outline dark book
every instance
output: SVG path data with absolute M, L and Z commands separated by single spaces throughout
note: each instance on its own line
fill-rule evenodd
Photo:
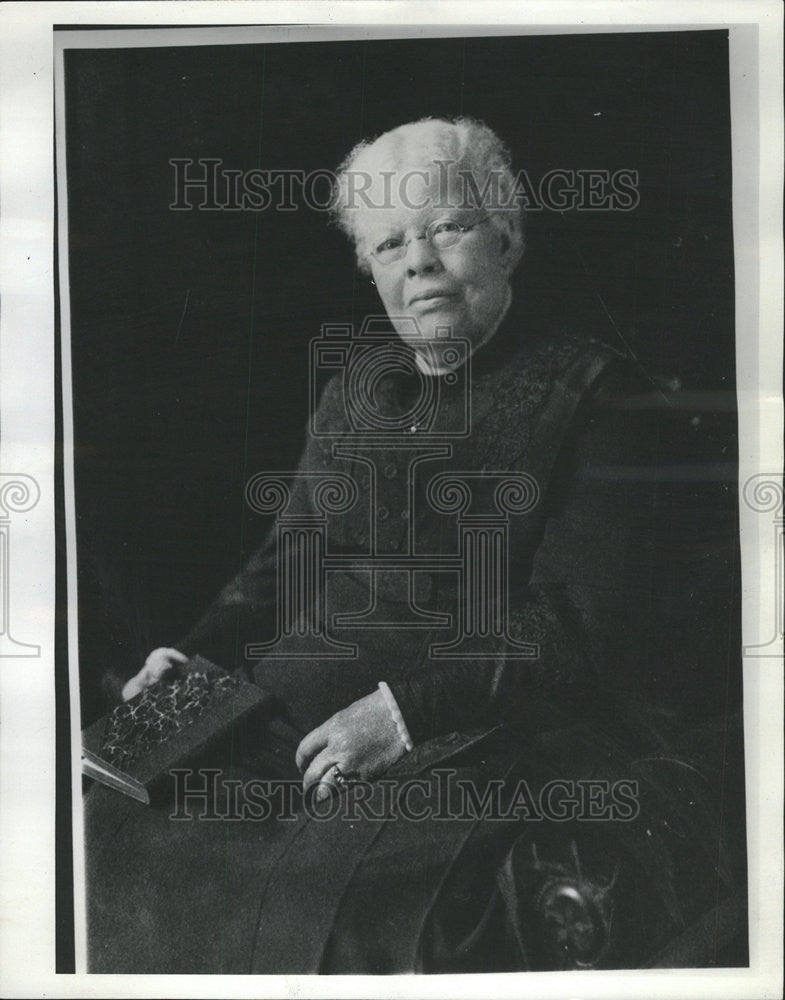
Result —
M 204 658 L 196 656 L 155 684 L 140 693 L 88 727 L 82 734 L 82 771 L 84 775 L 147 804 L 151 802 L 151 790 L 166 778 L 169 771 L 202 754 L 208 747 L 272 701 L 272 695 L 257 686 L 227 672 Z

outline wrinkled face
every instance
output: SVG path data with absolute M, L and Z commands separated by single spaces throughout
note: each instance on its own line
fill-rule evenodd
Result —
M 368 251 L 372 275 L 385 308 L 400 336 L 418 350 L 418 337 L 412 334 L 411 318 L 415 319 L 422 343 L 434 340 L 448 327 L 452 337 L 469 340 L 471 354 L 491 338 L 509 303 L 509 278 L 515 263 L 510 252 L 510 241 L 481 208 L 461 207 L 461 199 L 440 187 L 440 177 L 432 162 L 400 169 L 386 182 L 383 200 L 380 185 L 371 189 L 374 206 L 385 202 L 385 207 L 366 207 L 359 211 L 356 232 L 360 247 Z M 441 249 L 425 237 L 426 229 L 434 222 L 445 222 L 448 230 L 460 226 L 471 226 L 454 245 Z M 379 252 L 406 244 L 402 258 L 384 264 L 379 258 Z M 418 352 L 427 360 L 430 355 L 426 347 Z

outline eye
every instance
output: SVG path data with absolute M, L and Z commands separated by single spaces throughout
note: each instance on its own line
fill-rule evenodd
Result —
M 456 234 L 461 231 L 461 226 L 452 220 L 442 220 L 433 224 L 432 231 L 432 236 L 436 237 Z
M 389 237 L 376 246 L 375 251 L 377 253 L 383 253 L 398 249 L 402 244 L 402 240 L 397 237 Z

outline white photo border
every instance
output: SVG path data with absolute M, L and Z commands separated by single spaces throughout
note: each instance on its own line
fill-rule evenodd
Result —
M 54 476 L 54 266 L 53 75 L 61 65 L 63 45 L 108 45 L 104 31 L 54 32 L 55 27 L 135 26 L 113 34 L 111 45 L 156 44 L 256 43 L 273 39 L 390 37 L 461 34 L 592 32 L 729 28 L 730 35 L 737 369 L 740 442 L 739 487 L 761 474 L 782 485 L 782 21 L 780 4 L 766 0 L 686 2 L 483 2 L 271 2 L 197 0 L 193 2 L 9 3 L 0 7 L 0 260 L 3 306 L 0 316 L 0 471 L 7 476 L 29 477 L 41 492 L 15 521 L 6 625 L 12 621 L 15 639 L 39 650 L 0 658 L 0 994 L 11 996 L 87 997 L 183 996 L 442 997 L 523 996 L 576 997 L 779 997 L 782 962 L 782 751 L 783 657 L 753 651 L 771 636 L 779 594 L 774 514 L 740 503 L 743 584 L 744 700 L 750 900 L 750 969 L 372 977 L 118 976 L 55 973 L 54 838 L 55 767 L 54 630 L 55 587 Z M 70 662 L 76 665 L 74 554 L 67 566 Z M 66 532 L 73 531 L 73 474 L 65 447 Z M 73 790 L 79 790 L 78 707 L 73 712 Z M 67 316 L 67 259 L 59 255 L 61 310 Z M 79 794 L 74 794 L 74 843 L 81 844 Z M 84 934 L 77 942 L 77 968 L 84 969 Z M 58 189 L 58 216 L 64 221 L 65 190 Z M 71 706 L 79 704 L 72 674 Z M 80 881 L 80 851 L 76 851 L 76 876 Z

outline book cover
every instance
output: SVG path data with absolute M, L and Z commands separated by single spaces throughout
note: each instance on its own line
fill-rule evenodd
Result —
M 228 672 L 197 655 L 180 669 L 117 707 L 82 732 L 82 771 L 84 775 L 149 805 L 151 791 L 171 769 L 186 763 L 257 710 L 261 710 L 271 699 L 270 693 Z

